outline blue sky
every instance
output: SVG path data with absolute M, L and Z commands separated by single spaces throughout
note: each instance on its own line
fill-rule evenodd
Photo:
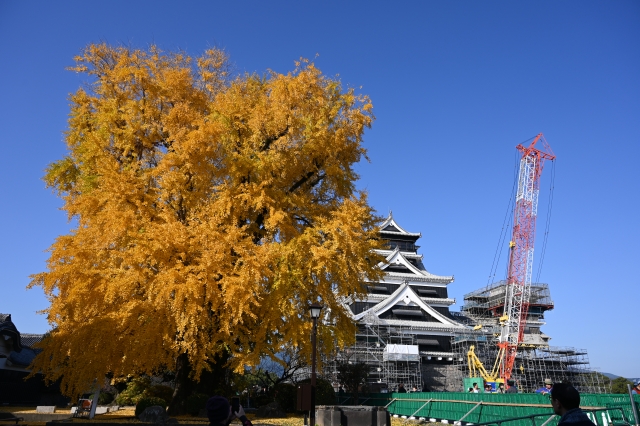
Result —
M 384 216 L 391 209 L 401 226 L 423 235 L 419 242 L 427 269 L 439 275 L 456 275 L 448 291 L 461 303 L 464 294 L 486 285 L 513 183 L 515 146 L 543 131 L 556 156 L 553 209 L 541 281 L 549 283 L 556 308 L 548 313 L 546 331 L 553 345 L 587 348 L 593 368 L 629 377 L 639 377 L 638 310 L 640 306 L 638 269 L 640 253 L 638 215 L 640 188 L 636 158 L 640 134 L 640 1 L 523 1 L 307 2 L 121 1 L 97 2 L 75 1 L 44 2 L 0 0 L 0 121 L 2 202 L 2 244 L 0 248 L 0 313 L 11 313 L 20 331 L 39 333 L 49 329 L 44 316 L 35 313 L 48 305 L 40 289 L 26 290 L 30 274 L 44 270 L 48 248 L 57 236 L 68 232 L 70 227 L 60 202 L 41 180 L 45 166 L 64 155 L 63 133 L 68 112 L 68 95 L 81 86 L 83 77 L 65 70 L 85 45 L 102 41 L 145 48 L 154 43 L 166 50 L 182 49 L 195 57 L 212 45 L 227 50 L 238 72 L 290 71 L 299 57 L 312 58 L 324 74 L 338 75 L 345 87 L 354 87 L 372 98 L 377 119 L 364 138 L 371 162 L 359 164 L 360 188 L 368 191 L 371 204 Z M 543 175 L 538 240 L 542 241 L 551 167 Z

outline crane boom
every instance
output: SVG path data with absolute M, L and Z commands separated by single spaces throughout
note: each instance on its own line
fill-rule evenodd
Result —
M 535 137 L 530 146 L 526 147 L 520 144 L 516 147 L 521 154 L 518 182 L 514 212 L 514 220 L 512 238 L 509 244 L 510 248 L 508 272 L 504 310 L 504 319 L 501 323 L 501 332 L 499 338 L 498 346 L 504 355 L 500 370 L 500 376 L 506 380 L 510 378 L 515 361 L 518 345 L 522 342 L 529 305 L 532 275 L 534 246 L 540 178 L 545 160 L 555 160 L 555 156 L 541 133 Z M 538 149 L 534 146 L 541 141 L 543 150 Z

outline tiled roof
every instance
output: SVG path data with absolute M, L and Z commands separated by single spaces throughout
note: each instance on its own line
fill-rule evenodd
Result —
M 443 329 L 448 330 L 459 329 L 465 327 L 437 311 L 432 307 L 423 301 L 407 283 L 404 283 L 390 295 L 386 298 L 367 310 L 352 316 L 355 320 L 368 322 L 371 314 L 376 317 L 380 324 L 399 322 L 397 325 L 405 325 L 399 323 L 407 322 L 407 325 L 419 327 L 424 330 Z M 411 302 L 434 318 L 438 322 L 392 320 L 390 319 L 382 320 L 379 316 L 390 309 L 394 309 L 400 303 L 404 303 L 407 307 Z
M 450 298 L 438 298 L 420 297 L 424 302 L 430 305 L 452 305 L 456 303 L 456 299 Z M 385 299 L 390 296 L 387 294 L 383 294 L 367 293 L 364 299 L 372 301 L 380 301 Z
M 435 322 L 428 322 L 405 320 L 384 319 L 380 319 L 380 325 L 403 326 L 409 326 L 416 330 L 444 331 L 460 331 L 461 328 L 467 328 L 462 325 L 451 325 Z
M 423 255 L 422 254 L 418 254 L 414 252 L 408 251 L 400 250 L 403 255 L 407 258 L 416 259 L 423 259 Z M 394 250 L 376 249 L 375 252 L 380 254 L 386 257 L 394 252 Z
M 422 264 L 416 265 L 412 264 L 402 252 L 397 247 L 387 255 L 384 262 L 379 263 L 379 267 L 384 270 L 386 275 L 393 276 L 400 276 L 421 281 L 425 281 L 425 279 L 432 282 L 450 283 L 454 280 L 454 276 L 438 276 L 427 271 Z M 402 267 L 406 268 L 407 272 L 386 271 L 392 267 Z
M 44 336 L 43 334 L 21 333 L 18 331 L 11 319 L 11 314 L 4 314 L 0 313 L 0 322 L 3 335 L 12 339 L 13 341 L 14 350 L 19 350 L 23 347 L 31 347 L 42 340 Z
M 395 277 L 412 281 L 428 282 L 449 284 L 454 280 L 454 276 L 434 276 L 436 275 L 428 276 L 419 276 L 414 274 L 394 272 L 386 272 L 386 275 L 390 277 Z
M 23 346 L 33 347 L 36 343 L 38 343 L 43 339 L 44 335 L 42 334 L 22 334 L 21 332 L 21 342 Z
M 394 221 L 391 211 L 389 215 L 380 226 L 381 231 L 380 232 L 384 233 L 409 236 L 421 237 L 421 233 L 412 233 L 405 230 Z M 388 227 L 393 230 L 385 231 L 385 230 Z

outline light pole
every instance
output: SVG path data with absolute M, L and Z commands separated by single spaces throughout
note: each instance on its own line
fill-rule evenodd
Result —
M 310 315 L 313 320 L 313 328 L 311 338 L 312 342 L 312 360 L 311 383 L 311 397 L 310 420 L 310 426 L 316 426 L 315 418 L 316 420 L 315 411 L 316 367 L 316 347 L 317 325 L 317 320 L 323 307 L 323 306 L 315 303 L 309 306 Z

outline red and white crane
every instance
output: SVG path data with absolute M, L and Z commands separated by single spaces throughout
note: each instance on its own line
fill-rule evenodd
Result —
M 534 246 L 540 178 L 542 173 L 544 163 L 547 159 L 552 161 L 556 158 L 544 137 L 542 133 L 536 136 L 528 147 L 519 144 L 516 148 L 521 152 L 521 156 L 517 190 L 515 202 L 513 231 L 511 240 L 504 311 L 504 315 L 500 318 L 501 328 L 498 345 L 499 349 L 498 360 L 502 359 L 500 366 L 500 375 L 505 381 L 509 379 L 515 362 L 518 346 L 522 342 L 529 304 L 532 277 Z M 542 149 L 535 148 L 538 142 Z

